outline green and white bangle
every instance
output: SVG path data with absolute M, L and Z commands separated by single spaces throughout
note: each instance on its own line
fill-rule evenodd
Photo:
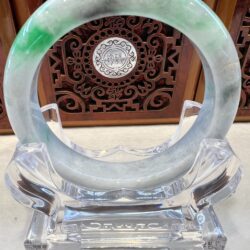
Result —
M 232 40 L 228 32 L 220 20 L 206 4 L 199 0 L 50 0 L 43 5 L 31 16 L 18 35 L 12 47 L 7 63 L 4 82 L 4 91 L 6 106 L 11 124 L 21 143 L 44 142 L 47 146 L 55 169 L 64 179 L 79 186 L 94 190 L 110 190 L 123 188 L 136 189 L 150 188 L 171 182 L 188 171 L 193 162 L 200 143 L 205 138 L 224 138 L 234 119 L 237 109 L 240 95 L 241 83 L 241 72 L 238 57 Z M 74 28 L 95 19 L 115 15 L 128 15 L 143 16 L 158 20 L 174 27 L 186 35 L 198 49 L 201 56 L 206 77 L 206 90 L 204 103 L 196 122 L 187 134 L 179 141 L 164 152 L 148 159 L 125 163 L 108 163 L 89 158 L 74 151 L 59 140 L 49 128 L 41 113 L 37 95 L 37 74 L 42 58 L 51 46 L 61 37 Z

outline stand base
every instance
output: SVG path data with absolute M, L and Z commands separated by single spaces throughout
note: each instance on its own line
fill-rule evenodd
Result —
M 226 239 L 222 228 L 212 207 L 205 208 L 200 212 L 191 220 L 185 217 L 181 209 L 175 209 L 155 210 L 148 207 L 128 208 L 107 208 L 108 211 L 91 208 L 77 210 L 67 207 L 61 212 L 62 218 L 59 215 L 56 219 L 35 211 L 33 217 L 25 244 L 25 249 L 30 250 L 40 249 L 53 250 L 104 249 L 152 249 L 181 250 L 198 250 L 209 249 L 220 250 L 225 249 Z

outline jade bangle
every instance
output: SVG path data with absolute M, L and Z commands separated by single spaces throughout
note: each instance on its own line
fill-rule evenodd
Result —
M 205 138 L 223 138 L 226 134 L 232 123 L 236 114 L 239 101 L 241 85 L 241 72 L 237 53 L 230 35 L 220 20 L 206 4 L 199 0 L 54 0 L 50 0 L 43 5 L 31 16 L 18 35 L 12 47 L 7 63 L 4 82 L 4 91 L 7 110 L 12 127 L 21 143 L 43 142 L 47 145 L 55 170 L 66 180 L 82 187 L 93 190 L 111 190 L 124 188 L 133 189 L 143 189 L 155 187 L 168 183 L 185 174 L 190 168 L 195 158 L 200 142 Z M 179 141 L 164 152 L 148 159 L 125 163 L 103 162 L 89 158 L 74 151 L 61 142 L 48 127 L 41 113 L 37 95 L 37 73 L 42 59 L 51 46 L 61 37 L 74 28 L 95 19 L 116 15 L 128 15 L 143 16 L 161 21 L 177 29 L 183 33 L 191 40 L 198 50 L 202 60 L 206 78 L 206 88 L 203 106 L 196 121 L 188 133 Z

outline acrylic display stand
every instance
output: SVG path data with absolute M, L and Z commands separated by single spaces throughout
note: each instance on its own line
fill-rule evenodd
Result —
M 227 141 L 209 138 L 202 141 L 195 160 L 187 173 L 174 181 L 150 190 L 132 190 L 124 189 L 108 191 L 103 190 L 89 190 L 64 180 L 55 170 L 50 160 L 50 154 L 44 144 L 37 144 L 17 145 L 16 151 L 6 171 L 5 181 L 14 198 L 23 205 L 34 210 L 33 216 L 25 243 L 26 249 L 72 250 L 83 249 L 176 249 L 225 249 L 226 237 L 213 208 L 216 203 L 228 197 L 235 192 L 241 177 L 241 163 L 232 150 Z M 150 157 L 165 150 L 181 138 L 193 123 L 202 105 L 191 101 L 185 101 L 179 125 L 175 134 L 163 144 L 150 148 L 143 149 L 133 148 L 122 145 L 109 149 L 93 150 L 79 147 L 70 141 L 65 135 L 63 131 L 57 106 L 52 104 L 42 108 L 42 112 L 52 130 L 68 147 L 89 157 L 101 160 L 113 160 L 118 153 L 125 155 L 129 161 L 130 156 L 141 158 Z

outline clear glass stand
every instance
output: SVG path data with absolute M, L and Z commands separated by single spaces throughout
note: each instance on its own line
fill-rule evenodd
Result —
M 241 179 L 241 163 L 232 150 L 227 141 L 210 138 L 202 141 L 195 160 L 189 171 L 178 179 L 173 182 L 148 190 L 130 190 L 126 189 L 107 191 L 103 190 L 89 190 L 63 179 L 55 170 L 50 160 L 50 155 L 44 144 L 17 145 L 16 152 L 6 170 L 5 181 L 14 198 L 25 206 L 32 208 L 34 212 L 25 243 L 26 249 L 47 249 L 51 250 L 82 249 L 182 249 L 225 249 L 226 239 L 223 230 L 213 209 L 213 205 L 234 193 Z M 57 105 L 53 104 L 41 108 L 51 130 L 68 146 L 86 156 L 101 160 L 110 161 L 117 160 L 117 154 L 123 155 L 128 160 L 138 158 L 150 157 L 163 151 L 178 141 L 193 124 L 201 107 L 200 103 L 185 101 L 179 125 L 175 134 L 168 140 L 162 144 L 151 148 L 141 149 L 119 145 L 115 148 L 94 150 L 79 147 L 70 141 L 63 132 Z

